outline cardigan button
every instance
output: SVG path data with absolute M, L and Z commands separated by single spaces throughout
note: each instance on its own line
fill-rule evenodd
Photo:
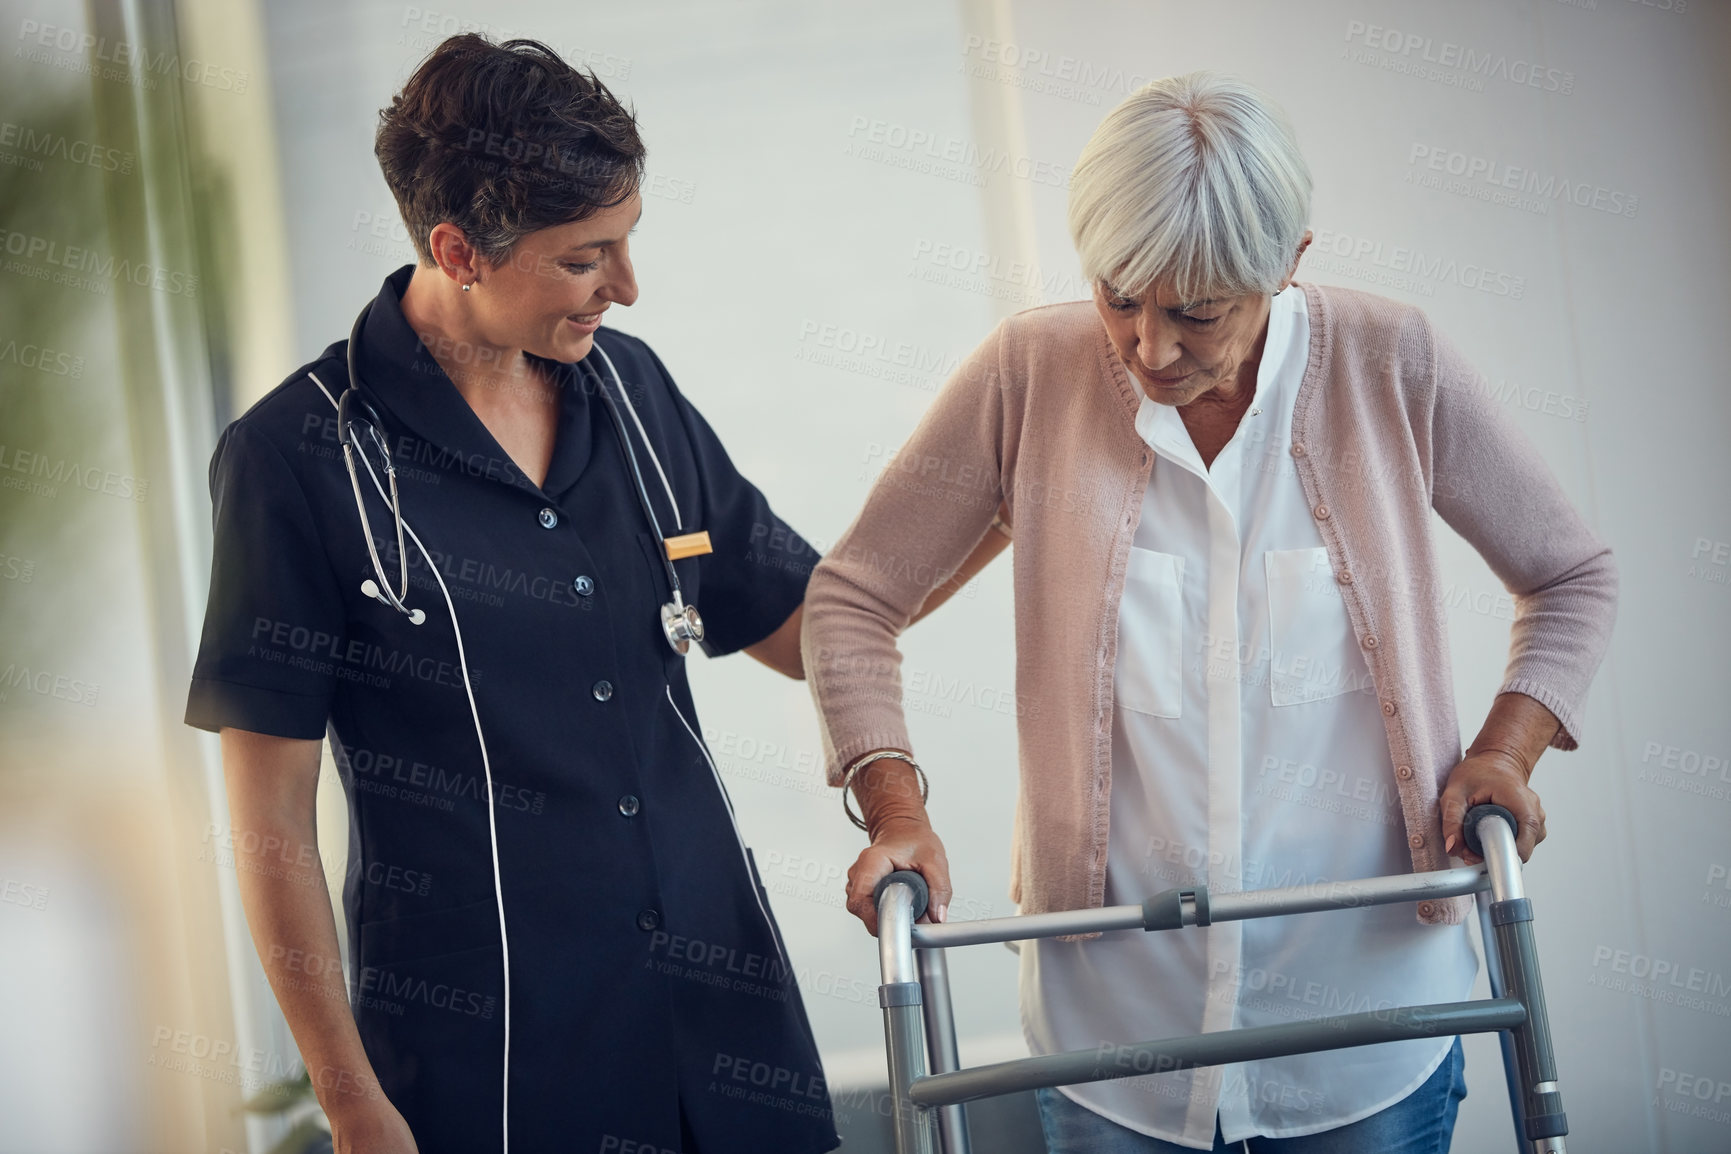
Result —
M 1396 767 L 1396 776 L 1402 780 L 1410 780 L 1413 776 L 1412 768 L 1408 765 L 1403 765 Z
M 1434 904 L 1429 901 L 1425 901 L 1418 904 L 1417 911 L 1420 917 L 1428 919 L 1434 915 Z
M 1337 578 L 1340 583 L 1345 584 L 1351 584 L 1354 578 L 1350 569 L 1343 569 L 1338 573 Z
M 1391 700 L 1384 700 L 1382 704 L 1382 710 L 1385 716 L 1394 716 L 1398 710 L 1395 702 Z
M 1415 833 L 1409 836 L 1408 841 L 1410 846 L 1415 849 L 1422 848 L 1425 844 L 1425 839 L 1424 835 Z
M 1315 517 L 1319 520 L 1324 520 L 1328 519 L 1330 515 L 1330 511 L 1325 504 L 1318 504 L 1314 510 Z
M 1373 650 L 1378 647 L 1379 641 L 1376 635 L 1372 634 L 1366 634 L 1361 641 L 1364 648 Z
M 1291 452 L 1293 456 L 1298 457 L 1304 456 L 1306 451 L 1304 445 L 1300 442 L 1294 442 L 1291 447 Z

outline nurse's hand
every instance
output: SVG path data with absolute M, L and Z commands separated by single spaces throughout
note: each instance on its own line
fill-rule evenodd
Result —
M 330 1114 L 334 1154 L 418 1154 L 418 1149 L 407 1123 L 389 1100 L 381 1096 L 369 1099 L 350 1109 Z
M 919 921 L 943 922 L 952 893 L 947 858 L 942 843 L 924 816 L 890 816 L 876 824 L 871 845 L 863 850 L 847 875 L 847 909 L 862 921 L 873 936 L 877 934 L 877 911 L 873 898 L 874 888 L 880 879 L 896 870 L 909 869 L 919 872 L 926 880 L 930 894 L 928 911 Z

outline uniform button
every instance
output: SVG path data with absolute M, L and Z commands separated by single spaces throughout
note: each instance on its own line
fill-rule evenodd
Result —
M 544 507 L 539 511 L 538 518 L 540 525 L 545 529 L 554 529 L 558 524 L 559 519 L 557 511 L 550 507 Z
M 1410 780 L 1413 776 L 1412 768 L 1408 765 L 1403 764 L 1396 768 L 1397 777 L 1403 780 Z
M 1384 700 L 1382 704 L 1382 710 L 1386 716 L 1394 716 L 1398 710 L 1395 702 L 1391 700 Z
M 1366 634 L 1361 641 L 1365 649 L 1376 649 L 1380 643 L 1375 634 Z
M 1350 569 L 1343 569 L 1337 574 L 1338 581 L 1343 584 L 1351 584 L 1354 578 Z
M 1314 510 L 1315 517 L 1320 520 L 1325 520 L 1330 516 L 1330 512 L 1328 508 L 1325 504 L 1318 504 Z
M 1291 447 L 1291 452 L 1293 456 L 1298 457 L 1304 456 L 1306 451 L 1302 443 L 1295 442 Z
M 646 909 L 639 912 L 636 919 L 636 923 L 639 929 L 647 932 L 655 930 L 660 925 L 660 918 L 658 912 L 652 909 Z
M 1408 840 L 1409 844 L 1412 848 L 1422 848 L 1425 844 L 1425 839 L 1424 835 L 1415 833 L 1409 836 Z
M 573 586 L 576 593 L 581 596 L 588 596 L 594 591 L 594 580 L 587 575 L 580 575 L 573 579 Z
M 627 794 L 621 797 L 618 803 L 619 812 L 626 817 L 634 817 L 640 810 L 640 801 L 636 796 Z
M 599 680 L 592 688 L 592 695 L 597 701 L 604 702 L 609 700 L 613 694 L 613 687 L 608 680 Z

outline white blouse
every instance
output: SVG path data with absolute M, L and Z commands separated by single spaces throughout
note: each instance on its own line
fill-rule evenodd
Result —
M 1203 882 L 1215 893 L 1411 872 L 1381 708 L 1290 455 L 1291 416 L 1308 353 L 1309 325 L 1301 290 L 1290 288 L 1274 297 L 1252 406 L 1210 468 L 1204 466 L 1175 408 L 1142 398 L 1135 427 L 1155 453 L 1119 610 L 1106 904 L 1136 903 L 1161 890 Z M 1239 922 L 1155 933 L 1115 932 L 1085 942 L 1031 941 L 1020 948 L 1023 1029 L 1032 1053 L 1040 1054 L 1469 997 L 1478 964 L 1464 925 L 1423 926 L 1403 904 Z M 1388 1107 L 1424 1083 L 1453 1044 L 1446 1036 L 1064 1087 L 1074 1101 L 1128 1128 L 1182 1145 L 1210 1149 L 1217 1117 L 1224 1139 L 1299 1136 L 1344 1125 Z

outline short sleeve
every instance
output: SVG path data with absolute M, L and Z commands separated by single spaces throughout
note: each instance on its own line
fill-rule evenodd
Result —
M 210 467 L 214 538 L 210 590 L 184 721 L 209 732 L 229 727 L 280 737 L 312 739 L 323 737 L 336 679 L 334 658 L 345 630 L 346 608 L 302 486 L 278 449 L 243 421 L 229 425 L 219 440 Z
M 701 609 L 705 630 L 703 649 L 711 657 L 726 655 L 762 641 L 780 627 L 803 601 L 810 575 L 821 556 L 774 512 L 764 494 L 736 469 L 720 440 L 701 413 L 683 396 L 658 358 L 650 354 L 673 399 L 697 465 L 703 501 L 701 528 L 708 531 L 713 552 L 700 557 Z

